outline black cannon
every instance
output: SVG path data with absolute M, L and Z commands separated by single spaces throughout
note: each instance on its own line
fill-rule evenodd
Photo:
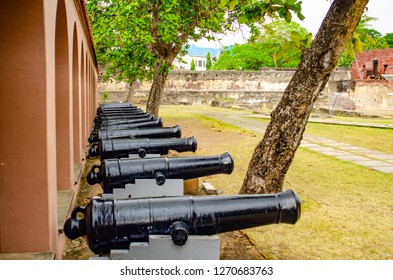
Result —
M 89 247 L 95 254 L 103 254 L 108 253 L 113 249 L 129 249 L 130 242 L 147 242 L 150 235 L 170 235 L 174 244 L 180 246 L 186 243 L 189 235 L 210 235 L 254 227 L 280 223 L 295 224 L 301 216 L 301 202 L 296 194 L 291 189 L 277 194 L 259 195 L 215 196 L 152 198 L 124 200 L 114 200 L 92 199 L 86 207 L 78 207 L 74 209 L 71 216 L 64 224 L 64 233 L 70 239 L 75 239 L 84 235 Z M 82 214 L 83 218 L 77 218 Z
M 91 132 L 88 142 L 92 144 L 104 139 L 132 138 L 167 138 L 172 137 L 181 138 L 181 130 L 179 125 L 172 127 L 160 127 L 146 128 L 120 129 L 116 130 L 110 129 L 101 129 Z
M 144 158 L 148 154 L 155 154 L 164 155 L 168 154 L 169 150 L 173 150 L 179 152 L 186 152 L 188 151 L 195 152 L 197 148 L 197 143 L 195 137 L 191 137 L 187 138 L 160 138 L 156 139 L 152 138 L 134 139 L 112 139 L 102 140 L 98 143 L 93 144 L 89 151 L 89 156 L 92 157 L 100 156 L 100 160 L 115 158 L 123 158 L 127 157 L 131 154 L 137 154 L 140 158 Z
M 143 113 L 143 110 L 140 108 L 133 106 L 129 106 L 131 107 L 122 107 L 104 108 L 97 108 L 96 115 L 104 115 L 109 114 L 107 115 L 116 114 L 120 114 L 139 113 Z
M 104 128 L 108 127 L 113 126 L 125 125 L 138 123 L 151 121 L 155 121 L 154 117 L 152 116 L 148 116 L 150 117 L 138 118 L 129 118 L 115 119 L 102 121 L 101 123 L 95 123 L 94 128 L 97 129 Z
M 91 186 L 99 182 L 103 189 L 104 193 L 113 193 L 113 188 L 124 188 L 126 184 L 135 183 L 135 179 L 155 179 L 158 186 L 163 185 L 167 179 L 189 179 L 223 173 L 224 174 L 231 174 L 234 167 L 233 158 L 229 153 L 225 153 L 217 156 L 177 157 L 168 157 L 137 159 L 111 159 L 103 160 L 100 165 L 94 165 L 91 169 L 87 176 L 87 181 Z
M 150 120 L 141 122 L 122 124 L 117 124 L 109 125 L 101 128 L 111 129 L 113 130 L 124 129 L 128 129 L 142 127 L 161 127 L 163 126 L 162 119 L 160 118 L 156 120 Z
M 119 108 L 121 109 L 115 108 L 117 109 L 108 109 L 102 110 L 97 111 L 97 116 L 107 115 L 111 115 L 124 114 L 124 115 L 131 114 L 143 113 L 145 112 L 141 109 L 139 108 Z
M 132 104 L 128 102 L 117 102 L 113 103 L 104 103 L 99 105 L 99 108 L 103 108 L 116 107 L 127 107 L 132 106 Z
M 130 103 L 110 103 L 106 104 L 101 104 L 97 107 L 96 112 L 99 113 L 106 110 L 116 110 L 118 108 L 136 108 L 138 107 L 134 106 Z
M 127 114 L 105 115 L 97 116 L 94 118 L 94 122 L 97 123 L 101 124 L 101 123 L 115 120 L 124 119 L 129 119 L 148 118 L 155 118 L 149 113 L 136 113 L 134 114 Z

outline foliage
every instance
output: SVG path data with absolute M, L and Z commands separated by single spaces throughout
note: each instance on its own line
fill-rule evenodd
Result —
M 393 48 L 393 33 L 388 33 L 383 37 L 389 46 L 389 48 Z
M 171 51 L 179 52 L 187 43 L 190 39 L 195 41 L 203 38 L 214 39 L 213 33 L 221 33 L 231 29 L 233 22 L 238 18 L 240 23 L 262 22 L 265 17 L 280 17 L 290 22 L 292 16 L 291 12 L 295 13 L 300 19 L 304 18 L 301 12 L 301 2 L 296 0 L 275 0 L 265 1 L 243 0 L 208 0 L 196 1 L 174 0 L 159 1 L 133 0 L 87 0 L 87 6 L 99 64 L 105 66 L 105 71 L 104 79 L 112 78 L 132 82 L 138 79 L 151 79 L 155 68 L 155 61 L 159 56 Z M 161 65 L 161 70 L 167 70 L 171 67 L 169 62 L 165 65 Z
M 244 44 L 242 45 L 236 45 L 231 48 L 224 51 L 219 57 L 217 61 L 213 66 L 213 70 L 259 70 L 263 66 L 270 67 L 274 67 L 274 63 L 269 54 L 269 49 L 265 48 L 260 44 Z
M 265 17 L 280 17 L 290 22 L 293 12 L 302 20 L 301 7 L 301 1 L 293 0 L 201 0 L 197 1 L 177 0 L 87 0 L 88 12 L 92 26 L 98 62 L 107 69 L 103 79 L 113 78 L 131 83 L 137 80 L 153 79 L 152 85 L 147 103 L 146 111 L 158 117 L 158 110 L 166 77 L 174 59 L 187 44 L 189 40 L 197 41 L 202 38 L 214 39 L 214 34 L 221 33 L 231 29 L 238 18 L 240 23 L 262 22 Z
M 206 63 L 206 70 L 211 70 L 212 68 L 212 61 L 210 52 L 208 52 L 207 55 L 206 60 L 207 58 Z
M 390 48 L 385 38 L 381 34 L 381 33 L 375 30 L 370 28 L 370 23 L 378 19 L 376 18 L 367 16 L 367 14 L 363 14 L 361 19 L 357 27 L 350 40 L 348 40 L 346 47 L 339 61 L 338 65 L 350 67 L 355 59 L 357 53 L 367 50 L 375 49 L 379 49 Z
M 149 69 L 153 68 L 155 62 L 153 53 L 145 47 L 152 41 L 151 35 L 140 27 L 146 24 L 151 20 L 147 14 L 141 17 L 128 16 L 138 12 L 138 6 L 134 5 L 127 5 L 125 1 L 111 1 L 89 0 L 87 4 L 88 13 L 92 30 L 97 58 L 100 65 L 106 68 L 103 76 L 104 80 L 115 79 L 120 81 L 133 82 L 137 80 L 151 79 L 152 74 Z
M 204 37 L 211 38 L 210 32 L 223 33 L 225 26 L 224 9 L 220 7 L 218 2 L 205 0 L 199 1 L 171 0 L 162 1 L 126 0 L 88 0 L 87 5 L 94 39 L 98 62 L 106 68 L 104 79 L 112 78 L 132 82 L 138 79 L 151 79 L 155 70 L 167 72 L 171 65 L 172 61 L 189 39 L 198 40 Z M 157 69 L 157 59 L 164 62 L 159 64 L 159 69 Z
M 192 58 L 191 63 L 190 70 L 196 70 L 196 65 L 194 59 L 195 58 Z
M 231 10 L 233 9 L 236 10 L 236 16 L 240 24 L 245 23 L 251 24 L 256 22 L 261 23 L 265 22 L 266 18 L 274 18 L 279 17 L 283 19 L 288 22 L 291 22 L 292 18 L 292 12 L 301 20 L 305 19 L 301 12 L 301 1 L 295 0 L 278 0 L 262 1 L 244 0 L 246 1 L 238 0 L 221 0 L 221 3 L 228 5 Z
M 258 70 L 262 67 L 297 67 L 300 61 L 302 51 L 311 44 L 311 34 L 297 23 L 293 22 L 288 23 L 283 20 L 277 20 L 259 27 L 255 25 L 251 28 L 252 35 L 249 40 L 249 43 L 242 45 L 236 45 L 222 53 L 216 63 L 214 64 L 213 69 L 220 70 Z

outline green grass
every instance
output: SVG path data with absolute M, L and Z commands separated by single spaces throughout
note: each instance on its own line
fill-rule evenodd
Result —
M 244 129 L 237 126 L 220 121 L 213 118 L 201 115 L 198 115 L 198 119 L 204 124 L 213 128 L 221 130 L 219 129 L 222 129 L 228 131 L 243 133 L 248 131 Z
M 365 127 L 342 125 L 319 124 L 317 123 L 308 123 L 306 127 L 305 134 L 308 134 L 325 138 L 366 148 L 380 151 L 388 153 L 393 153 L 393 129 L 380 129 Z
M 386 117 L 376 118 L 358 117 L 350 117 L 338 116 L 334 116 L 334 117 L 330 119 L 337 121 L 354 122 L 370 123 L 381 124 L 393 124 L 393 117 Z
M 379 151 L 387 153 L 393 153 L 393 129 L 381 128 L 374 128 L 351 125 L 327 124 L 308 122 L 304 134 L 317 136 L 340 142 L 354 145 L 365 148 Z M 334 121 L 353 122 L 384 124 L 393 124 L 393 119 L 359 118 L 334 117 Z M 264 123 L 269 123 L 270 119 L 253 118 L 252 119 L 260 121 Z
M 299 196 L 302 201 L 302 216 L 296 225 L 279 224 L 245 230 L 256 244 L 258 250 L 273 259 L 393 259 L 393 176 L 330 157 L 303 148 L 299 148 L 285 179 L 284 189 L 293 189 Z M 162 106 L 161 110 L 163 118 L 172 124 L 177 123 L 189 133 L 194 133 L 198 141 L 198 154 L 217 154 L 227 151 L 232 154 L 236 167 L 231 175 L 217 175 L 206 178 L 224 195 L 238 193 L 254 149 L 263 135 L 255 135 L 235 127 L 218 122 L 213 119 L 200 117 L 200 110 L 220 110 L 228 112 L 220 108 Z M 348 131 L 346 127 L 340 127 L 320 124 L 307 130 L 330 139 L 337 137 L 337 141 L 353 141 L 339 134 L 351 134 L 356 144 L 362 144 L 367 148 L 376 149 L 372 141 L 365 141 L 366 138 L 374 139 L 378 138 L 383 139 L 381 143 L 387 141 L 388 130 L 358 128 Z
M 301 148 L 296 154 L 295 158 L 286 177 L 285 189 L 294 189 L 302 200 L 302 217 L 295 226 L 280 225 L 247 230 L 262 250 L 267 250 L 269 254 L 279 259 L 393 259 L 393 247 L 387 244 L 393 244 L 393 237 L 392 233 L 393 225 L 392 213 L 393 207 L 393 184 L 392 175 L 384 174 L 348 162 L 344 162 L 331 157 L 318 154 Z M 277 235 L 284 238 L 278 240 Z

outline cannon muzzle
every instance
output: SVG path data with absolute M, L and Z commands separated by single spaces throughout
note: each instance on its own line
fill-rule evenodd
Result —
M 71 216 L 64 224 L 64 233 L 70 239 L 74 239 L 84 235 L 90 249 L 97 254 L 109 253 L 113 249 L 129 249 L 130 242 L 147 242 L 149 235 L 170 235 L 175 245 L 184 245 L 187 241 L 189 235 L 210 235 L 260 226 L 282 223 L 295 224 L 301 216 L 301 203 L 296 193 L 290 190 L 275 194 L 259 195 L 211 196 L 189 197 L 191 196 L 121 200 L 114 200 L 92 199 L 86 207 L 78 207 L 74 209 Z
M 99 182 L 103 189 L 104 193 L 112 193 L 114 188 L 124 188 L 126 184 L 130 184 L 135 183 L 135 179 L 156 179 L 156 183 L 160 186 L 164 184 L 166 179 L 189 179 L 218 174 L 231 174 L 235 165 L 232 157 L 228 152 L 217 156 L 180 157 L 175 157 L 136 159 L 111 159 L 103 160 L 100 165 L 94 165 L 91 169 L 87 176 L 87 181 L 91 186 Z
M 168 154 L 169 150 L 173 150 L 179 152 L 186 152 L 188 151 L 195 152 L 197 148 L 197 143 L 195 137 L 191 137 L 187 138 L 162 138 L 156 139 L 152 138 L 136 139 L 110 139 L 102 140 L 97 144 L 93 144 L 89 151 L 89 156 L 92 157 L 100 156 L 100 160 L 115 158 L 123 158 L 127 157 L 131 154 L 137 154 L 140 158 L 144 158 L 148 154 L 157 154 L 164 155 Z

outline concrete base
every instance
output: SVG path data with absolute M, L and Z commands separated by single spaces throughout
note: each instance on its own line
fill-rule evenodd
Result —
M 131 243 L 129 250 L 112 250 L 108 256 L 98 256 L 90 258 L 90 260 L 219 260 L 220 252 L 220 240 L 218 235 L 206 236 L 189 236 L 186 244 L 182 246 L 174 245 L 170 235 L 153 235 L 149 237 L 149 242 L 139 242 Z
M 136 179 L 134 184 L 128 184 L 123 188 L 113 189 L 113 193 L 106 193 L 102 194 L 102 199 L 122 199 L 154 197 L 179 196 L 183 196 L 184 192 L 184 185 L 182 179 L 167 179 L 164 185 L 158 186 L 155 179 Z
M 158 158 L 162 156 L 159 154 L 146 154 L 144 158 L 146 159 L 147 158 Z M 129 154 L 128 158 L 131 159 L 141 159 L 141 157 L 137 154 Z

